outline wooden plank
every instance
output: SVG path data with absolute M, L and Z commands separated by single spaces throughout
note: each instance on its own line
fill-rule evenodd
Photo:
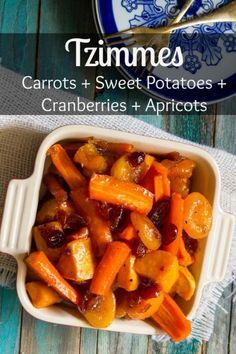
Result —
M 61 33 L 61 35 L 54 36 L 55 42 L 50 39 L 50 47 L 45 47 L 39 46 L 37 74 L 38 78 L 47 78 L 56 79 L 65 77 L 80 80 L 85 78 L 90 79 L 94 82 L 95 71 L 90 69 L 81 71 L 75 69 L 74 63 L 74 59 L 71 55 L 67 61 L 60 51 L 64 45 L 62 33 L 79 33 L 93 31 L 92 20 L 92 14 L 89 2 L 84 1 L 80 2 L 72 0 L 59 2 L 55 0 L 43 0 L 41 3 L 40 33 L 46 35 L 46 33 Z M 81 353 L 96 353 L 97 335 L 97 331 L 85 329 L 81 329 L 81 337 L 80 334 L 80 329 L 70 327 L 54 326 L 34 319 L 24 312 L 22 324 L 22 328 L 21 349 L 25 354 L 34 352 L 36 347 L 39 353 L 73 353 L 78 352 L 79 345 L 81 348 Z M 79 89 L 78 94 L 84 94 L 86 93 Z M 89 90 L 93 98 L 93 88 Z M 52 50 L 50 56 L 49 48 Z
M 170 116 L 169 120 L 167 120 L 167 127 L 168 131 L 181 137 L 198 143 L 213 146 L 214 140 L 215 113 L 215 109 L 213 106 L 211 109 L 211 114 L 205 115 L 200 114 L 184 115 Z
M 192 341 L 187 340 L 180 343 L 174 344 L 176 343 L 170 342 L 168 345 L 168 353 L 175 354 L 190 354 L 188 353 L 195 354 L 200 354 L 201 352 L 201 344 L 199 341 L 195 340 L 190 340 Z
M 36 47 L 36 36 L 34 35 L 37 31 L 38 23 L 38 14 L 39 0 L 24 0 L 18 1 L 10 0 L 0 1 L 0 31 L 2 34 L 0 44 L 0 50 L 1 64 L 14 71 L 24 74 L 33 75 L 35 69 Z M 14 34 L 13 36 L 6 33 Z
M 80 328 L 49 324 L 45 322 L 37 320 L 30 315 L 24 311 L 23 314 L 21 334 L 21 344 L 20 348 L 22 353 L 26 354 L 30 354 L 34 353 L 41 354 L 49 353 L 56 354 L 73 354 L 78 350 L 80 343 Z
M 97 354 L 97 339 L 98 331 L 94 329 L 85 329 L 81 328 L 81 334 L 80 349 L 79 354 Z
M 20 336 L 21 311 L 21 307 L 18 299 L 15 290 L 0 287 L 0 334 L 1 332 L 0 339 L 0 352 L 3 354 L 16 354 L 19 352 Z
M 227 353 L 228 351 L 229 340 L 230 322 L 231 304 L 231 300 L 229 297 L 232 291 L 231 285 L 226 288 L 222 297 L 219 302 L 219 306 L 215 314 L 215 324 L 213 333 L 211 339 L 205 346 L 205 352 L 208 354 L 223 353 Z M 235 347 L 234 350 L 235 353 Z
M 236 97 L 227 100 L 218 105 L 218 108 L 216 120 L 215 145 L 215 146 L 219 148 L 224 149 L 236 155 L 236 146 L 235 142 L 236 136 L 236 120 L 235 116 L 236 102 Z
M 114 332 L 98 331 L 98 335 L 97 354 L 110 354 L 108 353 L 117 354 L 139 354 L 137 353 L 143 354 L 147 353 L 148 349 L 148 336 L 140 335 L 134 335 L 126 333 L 118 333 Z
M 71 92 L 88 98 L 93 99 L 94 95 L 94 90 L 95 74 L 96 68 L 86 67 L 82 69 L 75 67 L 75 57 L 74 52 L 67 53 L 64 48 L 66 39 L 80 35 L 87 34 L 86 38 L 90 37 L 91 33 L 95 33 L 95 28 L 93 24 L 91 1 L 81 1 L 69 0 L 65 1 L 49 0 L 42 0 L 41 5 L 40 32 L 38 57 L 37 78 L 63 79 L 65 77 L 68 79 L 76 79 L 79 84 L 78 85 L 77 90 Z M 81 84 L 86 79 L 92 83 L 87 90 Z M 64 34 L 69 34 L 66 36 L 62 35 Z
M 0 2 L 0 33 L 37 33 L 38 17 L 38 12 L 39 0 L 6 0 Z
M 216 312 L 215 325 L 214 332 L 210 342 L 206 344 L 206 353 L 213 354 L 217 349 L 218 353 L 223 352 L 235 353 L 236 343 L 235 337 L 236 329 L 235 303 L 232 302 L 233 298 L 229 296 L 235 287 L 229 286 L 225 291 L 219 305 L 224 308 L 219 307 Z M 235 135 L 236 131 L 235 116 L 231 113 L 235 111 L 236 98 L 235 97 L 225 101 L 218 105 L 217 110 L 216 122 L 215 137 L 215 146 L 219 148 L 224 149 L 234 154 L 236 153 Z M 224 311 L 225 308 L 226 314 Z

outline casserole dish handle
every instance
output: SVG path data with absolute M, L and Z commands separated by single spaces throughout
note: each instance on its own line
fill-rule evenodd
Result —
M 31 242 L 30 234 L 33 220 L 35 214 L 35 210 L 30 206 L 32 205 L 33 187 L 34 184 L 31 177 L 24 180 L 12 180 L 9 184 L 6 197 L 4 210 L 1 227 L 0 238 L 0 251 L 6 253 L 10 254 L 15 257 L 16 257 L 29 251 Z
M 226 213 L 222 211 L 219 211 L 216 216 L 216 225 L 215 229 L 216 234 L 213 247 L 211 251 L 211 259 L 209 263 L 210 265 L 208 269 L 207 278 L 208 282 L 217 282 L 222 281 L 225 275 L 227 268 L 232 241 L 233 234 L 235 227 L 235 218 L 232 214 Z

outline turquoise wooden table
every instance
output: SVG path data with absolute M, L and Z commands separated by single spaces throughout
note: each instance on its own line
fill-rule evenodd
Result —
M 210 341 L 202 344 L 196 341 L 184 342 L 177 344 L 170 342 L 163 344 L 156 344 L 150 337 L 127 334 L 111 333 L 101 331 L 66 327 L 48 324 L 34 319 L 22 309 L 17 298 L 15 290 L 0 288 L 0 354 L 9 354 L 22 353 L 55 354 L 130 354 L 185 353 L 192 354 L 201 353 L 215 354 L 236 353 L 236 309 L 235 305 L 228 296 L 233 291 L 233 286 L 229 286 L 225 291 L 216 312 L 214 332 Z M 0 33 L 72 33 L 89 32 L 94 27 L 90 0 L 0 0 Z M 235 117 L 229 115 L 236 99 L 231 99 L 220 104 L 212 106 L 208 115 L 176 116 L 172 115 L 154 116 L 142 116 L 136 117 L 165 130 L 193 141 L 228 150 L 232 153 L 236 153 L 236 146 L 235 142 L 236 130 Z M 37 77 L 46 77 L 66 73 L 66 66 L 60 63 L 60 56 L 54 43 L 55 56 L 51 58 L 42 58 L 36 42 L 29 52 L 22 54 L 20 48 L 14 48 L 15 52 L 7 55 L 7 63 L 13 70 L 24 73 L 25 68 Z M 90 68 L 89 70 L 76 70 L 74 76 L 94 79 L 96 72 Z M 78 93 L 92 99 L 96 99 L 93 86 L 89 91 Z M 109 94 L 105 91 L 100 95 L 99 100 L 107 98 Z M 124 99 L 131 99 L 128 93 L 124 93 Z M 47 65 L 40 65 L 43 60 L 47 60 Z M 141 93 L 133 92 L 131 94 L 137 97 Z

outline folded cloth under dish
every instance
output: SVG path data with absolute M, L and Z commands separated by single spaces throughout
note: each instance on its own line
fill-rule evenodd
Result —
M 0 159 L 1 163 L 0 178 L 1 193 L 0 194 L 0 211 L 2 212 L 8 181 L 13 178 L 26 178 L 32 173 L 34 160 L 39 145 L 45 136 L 54 129 L 61 126 L 72 124 L 82 124 L 115 129 L 152 137 L 180 141 L 186 141 L 131 116 L 115 116 L 103 115 L 97 116 L 89 114 L 81 116 L 0 116 Z M 236 244 L 236 234 L 234 234 L 230 258 L 226 275 L 223 282 L 216 284 L 209 284 L 204 290 L 196 317 L 193 322 L 193 327 L 191 337 L 200 340 L 209 340 L 211 334 L 213 330 L 216 305 L 224 289 L 229 283 L 235 279 L 236 259 L 235 260 Z M 236 187 L 235 182 L 236 160 L 236 156 L 217 149 L 201 145 L 202 148 L 209 152 L 218 164 L 222 180 L 221 201 L 221 206 L 225 212 L 235 213 L 236 208 Z M 14 259 L 7 255 L 0 253 L 0 286 L 13 286 L 15 281 L 16 267 Z M 16 104 L 16 102 L 12 102 L 8 97 L 14 97 L 15 88 L 14 83 L 15 74 L 0 67 L 0 86 L 5 79 L 5 89 L 1 94 L 1 103 L 5 105 Z M 37 93 L 28 99 L 27 96 L 17 98 L 17 105 L 34 105 L 34 101 L 38 99 Z M 168 340 L 168 336 L 154 336 L 153 338 L 158 341 Z M 55 92 L 54 96 L 59 98 L 64 97 L 65 93 Z

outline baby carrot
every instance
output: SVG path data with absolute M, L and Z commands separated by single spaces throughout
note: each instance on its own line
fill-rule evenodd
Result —
M 105 295 L 109 292 L 117 274 L 129 255 L 131 250 L 124 242 L 114 241 L 108 245 L 104 255 L 102 259 L 96 268 L 95 273 L 90 286 L 90 291 L 95 294 L 100 295 Z
M 184 202 L 184 201 L 179 193 L 173 193 L 172 195 L 170 207 L 170 211 L 169 218 L 168 222 L 175 225 L 176 226 L 178 230 L 176 239 L 168 245 L 163 246 L 163 249 L 172 253 L 177 256 L 179 249 L 180 245 L 180 241 L 182 237 L 183 225 Z
M 155 201 L 161 200 L 164 196 L 164 191 L 163 180 L 163 176 L 159 175 L 154 177 L 154 193 Z
M 66 201 L 68 197 L 67 194 L 68 193 L 64 190 L 54 174 L 50 173 L 49 173 L 45 175 L 43 180 L 48 190 L 55 198 L 59 203 L 62 202 Z
M 131 182 L 124 182 L 112 176 L 94 174 L 90 180 L 89 186 L 90 198 L 101 201 L 117 205 L 121 205 L 130 210 L 138 212 L 142 214 L 148 214 L 152 208 L 153 202 L 153 194 L 146 189 L 139 185 Z
M 178 255 L 177 253 L 178 260 L 180 265 L 187 266 L 188 266 L 194 263 L 195 259 L 187 250 L 185 246 L 185 244 L 182 236 L 181 235 L 179 246 Z
M 163 189 L 163 197 L 170 197 L 170 182 L 168 176 L 168 172 L 167 168 L 160 163 L 156 161 L 154 161 L 151 166 L 143 180 L 142 183 L 143 186 L 152 192 L 156 194 L 155 183 L 155 177 L 157 176 L 161 176 L 162 178 L 162 185 L 161 189 Z M 159 188 L 160 186 L 160 179 L 159 182 Z
M 46 284 L 54 289 L 58 294 L 74 303 L 74 304 L 78 304 L 80 297 L 79 293 L 63 278 L 47 257 L 43 251 L 37 251 L 32 253 L 27 257 L 25 261 L 29 268 L 35 272 L 41 279 L 45 281 Z
M 89 197 L 87 188 L 82 188 L 71 192 L 71 197 L 77 210 L 85 217 L 88 223 L 88 227 L 89 229 L 93 247 L 96 256 L 100 256 L 104 254 L 105 249 L 108 243 L 112 242 L 112 237 L 109 226 L 108 221 L 104 219 L 99 215 L 98 210 L 98 206 L 96 201 L 90 199 Z
M 135 238 L 136 236 L 137 238 L 137 234 L 135 229 L 133 225 L 131 224 L 133 223 L 129 223 L 125 228 L 119 235 L 119 237 L 123 240 L 129 241 Z
M 187 319 L 182 311 L 173 299 L 167 294 L 164 295 L 164 300 L 156 313 L 152 317 L 153 320 L 176 342 L 182 341 L 183 339 L 187 338 L 191 331 L 191 323 Z
M 48 151 L 48 155 L 51 156 L 52 161 L 55 166 L 67 183 L 72 190 L 75 189 L 79 188 L 81 186 L 86 184 L 86 180 L 85 178 L 80 172 L 69 157 L 64 148 L 59 144 L 54 144 Z

